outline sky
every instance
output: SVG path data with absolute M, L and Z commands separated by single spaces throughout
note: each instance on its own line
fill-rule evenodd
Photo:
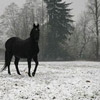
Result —
M 68 3 L 70 2 L 73 3 L 69 6 L 72 8 L 72 13 L 74 16 L 74 20 L 77 21 L 82 13 L 83 12 L 86 10 L 87 6 L 86 7 L 88 0 L 64 0 Z
M 67 2 L 67 3 L 72 2 L 72 5 L 71 3 L 70 8 L 74 9 L 72 11 L 73 16 L 74 14 L 74 18 L 73 18 L 76 22 L 79 18 L 79 17 L 81 14 L 86 8 L 86 4 L 88 0 L 63 0 Z M 8 6 L 11 2 L 15 2 L 19 7 L 23 7 L 22 6 L 25 2 L 27 0 L 0 0 L 0 15 L 3 14 L 3 13 L 5 9 L 6 6 L 7 8 L 7 4 Z

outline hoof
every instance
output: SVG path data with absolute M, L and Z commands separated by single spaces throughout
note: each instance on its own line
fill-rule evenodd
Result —
M 35 75 L 35 73 L 32 73 L 33 78 Z
M 31 77 L 31 75 L 27 75 L 30 77 Z
M 28 74 L 29 77 L 32 77 L 30 76 L 32 75 Z
M 11 73 L 7 73 L 10 75 L 11 75 Z
M 20 75 L 22 74 L 17 74 Z
M 16 74 L 20 75 L 22 74 L 18 73 Z

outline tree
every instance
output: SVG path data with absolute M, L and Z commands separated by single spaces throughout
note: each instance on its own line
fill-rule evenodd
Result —
M 55 60 L 59 58 L 63 58 L 62 55 L 65 56 L 64 51 L 61 47 L 60 45 L 62 42 L 62 45 L 67 38 L 67 36 L 71 34 L 73 27 L 72 28 L 72 23 L 73 21 L 71 19 L 72 15 L 70 15 L 70 10 L 72 10 L 68 8 L 71 3 L 66 4 L 65 2 L 62 2 L 62 0 L 43 0 L 46 2 L 47 6 L 47 10 L 49 18 L 47 25 L 48 23 L 48 40 L 47 55 L 49 59 L 50 57 L 50 60 Z
M 19 8 L 15 3 L 11 3 L 6 9 L 3 15 L 1 16 L 2 24 L 5 29 L 9 35 L 17 35 L 18 34 L 17 29 L 18 31 L 18 25 L 17 20 L 19 12 Z M 8 31 L 9 31 L 9 32 L 8 33 Z
M 80 27 L 80 31 L 81 35 L 80 34 L 81 38 L 81 46 L 79 54 L 80 58 L 82 58 L 82 54 L 83 55 L 86 48 L 87 43 L 90 41 L 90 37 L 88 31 L 89 22 L 89 18 L 87 12 L 84 12 L 84 13 L 81 17 L 78 24 L 80 24 L 78 26 Z
M 62 45 L 62 48 L 65 48 L 66 53 L 70 54 L 66 57 L 70 56 L 69 57 L 69 58 L 66 59 L 74 60 L 78 60 L 76 59 L 83 60 L 94 60 L 95 58 L 95 47 L 94 49 L 95 45 L 95 36 L 92 29 L 93 29 L 93 24 L 92 26 L 90 16 L 87 11 L 83 13 L 82 13 L 79 19 L 76 23 L 74 27 L 75 27 L 74 32 L 72 33 L 75 33 L 71 35 L 70 40 L 67 40 L 66 43 L 67 45 L 66 46 Z
M 96 57 L 98 61 L 99 57 L 99 31 L 100 25 L 99 27 L 100 21 L 100 0 L 89 0 L 88 9 L 90 16 L 91 14 L 91 19 L 93 26 L 94 24 L 95 29 L 93 31 L 96 35 Z

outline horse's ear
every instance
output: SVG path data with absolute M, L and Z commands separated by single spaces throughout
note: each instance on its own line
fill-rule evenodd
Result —
M 38 29 L 39 28 L 39 24 L 37 24 Z
M 35 23 L 34 25 L 33 23 L 33 27 L 36 27 Z

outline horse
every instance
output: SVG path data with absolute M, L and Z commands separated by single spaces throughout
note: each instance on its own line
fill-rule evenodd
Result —
M 33 59 L 35 63 L 35 67 L 33 72 L 32 75 L 32 76 L 36 76 L 35 75 L 37 69 L 38 63 L 39 65 L 38 60 L 39 47 L 38 45 L 39 37 L 40 33 L 39 24 L 35 25 L 34 23 L 33 26 L 33 27 L 30 33 L 30 34 L 29 38 L 28 38 L 24 40 L 21 39 L 17 37 L 12 37 L 6 41 L 5 46 L 5 63 L 3 69 L 2 67 L 2 71 L 6 69 L 8 66 L 8 74 L 11 75 L 10 68 L 10 63 L 12 59 L 13 55 L 15 57 L 15 61 L 14 62 L 16 70 L 18 75 L 21 75 L 19 70 L 18 65 L 20 58 L 24 58 L 27 59 L 28 65 L 28 74 L 30 78 L 31 76 L 31 72 L 30 74 L 31 67 L 31 63 L 32 59 Z

